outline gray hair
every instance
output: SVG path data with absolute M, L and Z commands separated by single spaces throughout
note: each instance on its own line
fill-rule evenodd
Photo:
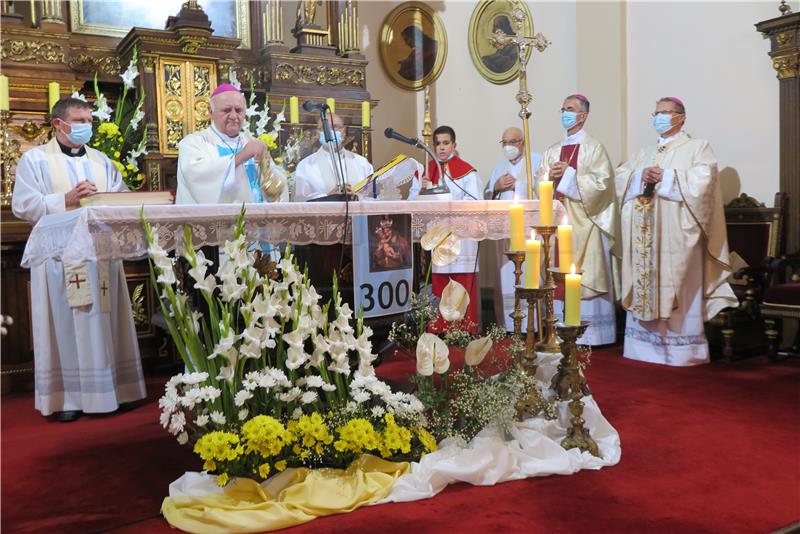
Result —
M 51 120 L 56 119 L 64 120 L 68 113 L 69 108 L 75 108 L 92 110 L 92 105 L 87 102 L 86 101 L 69 96 L 62 98 L 55 103 L 50 113 Z
M 575 99 L 581 103 L 582 111 L 589 113 L 590 109 L 590 103 L 586 96 L 579 94 L 573 94 L 568 96 L 565 100 Z
M 657 104 L 660 103 L 670 102 L 676 106 L 681 114 L 685 114 L 685 107 L 682 101 L 675 97 L 663 97 L 657 101 Z

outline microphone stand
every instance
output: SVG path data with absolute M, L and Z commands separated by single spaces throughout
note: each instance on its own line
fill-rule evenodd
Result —
M 351 198 L 350 194 L 345 193 L 345 166 L 342 161 L 342 157 L 339 151 L 341 145 L 337 141 L 330 123 L 326 114 L 327 106 L 320 108 L 320 114 L 324 137 L 330 154 L 331 162 L 336 177 L 340 192 L 333 194 L 328 194 L 324 196 L 310 200 L 310 202 L 331 202 L 335 201 L 344 202 L 348 202 Z
M 450 194 L 451 192 L 446 182 L 443 172 L 442 166 L 438 159 L 430 147 L 429 147 L 418 139 L 417 140 L 416 146 L 424 150 L 431 158 L 436 163 L 438 171 L 438 175 L 440 178 L 440 183 L 435 187 L 425 189 L 420 191 L 419 195 L 431 195 Z

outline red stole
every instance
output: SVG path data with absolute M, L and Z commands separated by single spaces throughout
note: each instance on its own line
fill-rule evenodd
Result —
M 443 172 L 447 177 L 453 180 L 457 180 L 475 170 L 473 166 L 456 156 L 441 164 Z M 431 160 L 428 163 L 427 175 L 433 185 L 437 185 L 439 180 L 438 168 L 435 161 Z

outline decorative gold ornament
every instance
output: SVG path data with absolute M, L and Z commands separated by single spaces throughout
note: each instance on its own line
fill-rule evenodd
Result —
M 96 57 L 85 54 L 81 54 L 69 58 L 67 65 L 74 71 L 85 73 L 90 73 L 101 72 L 110 75 L 118 75 L 120 72 L 120 65 L 119 60 L 116 56 Z
M 288 63 L 280 63 L 275 66 L 274 78 L 278 81 L 289 82 L 298 85 L 302 84 L 324 86 L 337 86 L 342 85 L 356 87 L 365 87 L 365 76 L 363 71 L 356 68 L 328 67 L 320 65 L 295 65 Z
M 551 268 L 550 249 L 550 241 L 557 228 L 556 226 L 544 226 L 538 225 L 533 227 L 538 235 L 543 236 L 543 243 L 542 247 L 545 270 L 545 279 L 544 288 L 552 289 L 547 294 L 545 298 L 544 323 L 544 336 L 540 336 L 541 340 L 536 344 L 535 349 L 545 352 L 558 352 L 559 347 L 556 338 L 554 308 L 553 300 L 554 296 L 555 282 Z
M 39 42 L 16 40 L 4 41 L 0 50 L 0 59 L 18 62 L 49 63 L 65 63 L 65 57 L 63 45 L 51 42 Z
M 20 144 L 19 141 L 10 139 L 8 133 L 8 124 L 11 114 L 9 111 L 3 110 L 0 113 L 0 163 L 2 166 L 2 191 L 0 194 L 0 204 L 6 206 L 10 205 L 13 193 L 15 173 L 12 172 L 16 166 L 21 156 Z
M 179 41 L 183 52 L 187 54 L 195 54 L 202 47 L 206 44 L 207 40 L 206 36 L 192 35 L 182 35 Z
M 442 72 L 447 57 L 447 37 L 443 23 L 436 12 L 425 3 L 413 1 L 403 3 L 394 8 L 384 20 L 381 28 L 379 48 L 382 66 L 392 82 L 404 89 L 417 91 L 434 82 Z
M 139 327 L 146 324 L 148 319 L 144 304 L 144 297 L 143 292 L 146 285 L 142 283 L 137 285 L 131 295 L 131 301 L 132 313 L 135 327 Z
M 142 69 L 144 73 L 150 74 L 154 72 L 157 57 L 153 55 L 144 54 L 140 56 L 140 60 L 142 65 Z
M 21 125 L 9 125 L 9 129 L 25 139 L 29 143 L 40 144 L 36 142 L 41 136 L 50 132 L 49 124 L 45 123 L 38 124 L 31 120 L 27 120 Z
M 800 73 L 800 54 L 795 52 L 785 55 L 777 56 L 773 56 L 773 60 L 772 67 L 776 70 L 778 79 L 785 79 L 797 77 Z

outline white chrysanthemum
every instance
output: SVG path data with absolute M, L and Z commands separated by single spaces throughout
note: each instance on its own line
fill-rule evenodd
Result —
M 168 429 L 171 434 L 176 435 L 183 431 L 186 423 L 185 416 L 184 412 L 177 412 L 172 414 L 169 425 L 169 429 Z
M 189 442 L 188 441 L 188 433 L 184 431 L 185 432 L 182 432 L 177 436 L 177 440 L 179 444 L 184 445 Z
M 211 421 L 216 424 L 219 425 L 225 425 L 227 420 L 224 414 L 218 411 L 212 411 L 210 414 Z
M 239 421 L 243 421 L 247 418 L 249 411 L 247 408 L 242 408 L 244 409 L 239 410 L 238 415 L 237 413 Z
M 367 401 L 370 400 L 371 397 L 369 393 L 363 390 L 360 390 L 352 395 L 352 399 L 356 402 L 360 404 L 362 404 Z
M 302 396 L 302 391 L 299 387 L 294 387 L 286 392 L 278 395 L 279 400 L 286 402 L 292 402 L 298 399 Z
M 235 394 L 234 399 L 234 404 L 238 407 L 242 407 L 247 400 L 253 398 L 253 394 L 247 390 L 240 390 Z
M 206 414 L 202 414 L 197 416 L 195 423 L 198 427 L 203 427 L 207 424 L 209 420 L 209 416 Z
M 213 386 L 205 386 L 200 388 L 201 394 L 203 401 L 208 402 L 213 402 L 221 396 L 221 390 Z
M 160 415 L 159 420 L 161 426 L 166 429 L 169 424 L 171 417 L 172 412 L 167 410 L 163 410 Z
M 310 404 L 317 401 L 318 399 L 318 394 L 314 391 L 307 391 L 302 394 L 301 400 L 302 404 Z
M 327 383 L 325 384 L 323 384 L 322 387 L 323 391 L 331 392 L 336 391 L 337 388 L 336 385 Z
M 317 375 L 314 375 L 306 377 L 305 382 L 305 386 L 308 388 L 319 388 L 323 386 L 325 382 L 321 376 Z
M 300 419 L 298 418 L 302 417 L 303 413 L 302 409 L 298 407 L 292 412 L 291 417 L 293 419 Z
M 381 406 L 373 406 L 371 410 L 371 414 L 375 417 L 382 417 L 385 413 L 385 409 Z

